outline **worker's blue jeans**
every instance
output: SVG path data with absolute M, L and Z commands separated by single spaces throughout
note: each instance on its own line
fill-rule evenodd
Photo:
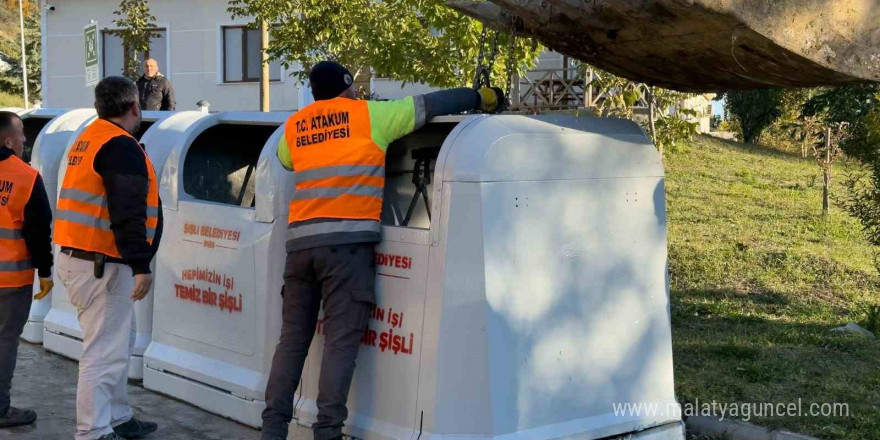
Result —
M 19 343 L 19 338 L 27 321 L 32 301 L 32 285 L 19 288 L 0 288 L 0 417 L 6 416 L 10 403 L 10 393 L 12 380 L 17 360 L 17 351 Z
M 286 439 L 292 415 L 294 395 L 299 383 L 307 354 L 315 332 L 322 301 L 324 314 L 322 332 L 325 339 L 317 399 L 318 419 L 313 426 L 315 440 L 331 440 L 341 437 L 343 424 L 348 415 L 346 404 L 354 370 L 356 357 L 375 299 L 375 283 L 374 242 L 348 245 L 326 246 L 287 253 L 282 313 L 283 317 L 280 341 L 276 349 L 266 391 L 266 408 L 262 414 L 264 439 Z

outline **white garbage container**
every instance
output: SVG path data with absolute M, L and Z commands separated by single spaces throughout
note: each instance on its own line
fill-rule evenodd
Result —
M 37 109 L 21 112 L 26 139 L 24 157 L 41 174 L 53 214 L 55 210 L 57 186 L 57 171 L 73 132 L 86 121 L 93 117 L 95 111 L 82 109 L 74 110 Z M 27 322 L 23 330 L 21 338 L 29 342 L 38 344 L 43 342 L 43 324 L 52 302 L 52 292 L 47 297 L 32 303 Z M 34 282 L 34 293 L 39 293 L 39 282 Z
M 390 148 L 382 243 L 377 248 L 377 304 L 363 339 L 349 401 L 350 414 L 344 431 L 353 437 L 371 440 L 409 440 L 433 438 L 446 440 L 505 439 L 610 438 L 632 434 L 633 439 L 684 440 L 684 433 L 674 394 L 668 290 L 664 174 L 660 156 L 637 124 L 616 118 L 469 116 L 451 130 L 453 118 L 439 119 Z M 319 322 L 296 403 L 295 417 L 305 426 L 314 423 L 323 338 Z M 421 194 L 414 194 L 413 171 L 434 177 L 429 186 L 430 219 Z M 614 405 L 648 405 L 655 411 L 634 415 Z M 402 226 L 411 201 L 417 201 L 406 227 Z
M 80 359 L 82 352 L 82 330 L 79 324 L 76 309 L 70 304 L 66 290 L 61 282 L 56 277 L 51 308 L 45 320 L 44 347 L 48 350 L 75 360 Z M 176 129 L 181 125 L 170 121 L 177 120 L 186 124 L 196 120 L 202 116 L 199 112 L 173 112 L 145 111 L 140 129 L 134 134 L 145 146 L 148 155 L 159 173 L 170 151 L 172 141 L 181 134 Z M 153 296 L 151 292 L 142 300 L 135 303 L 136 339 L 129 366 L 129 379 L 143 379 L 143 355 L 151 339 Z M 66 157 L 68 149 L 82 132 L 96 117 L 93 117 L 77 129 L 64 147 L 62 157 Z M 66 169 L 66 163 L 62 163 L 57 173 L 57 179 L 55 183 L 55 199 L 57 199 L 58 187 Z M 122 289 L 133 289 L 133 280 L 124 277 Z M 56 260 L 60 249 L 56 246 L 55 250 Z M 94 116 L 94 110 L 81 110 L 91 112 Z
M 153 338 L 144 356 L 144 386 L 252 426 L 259 426 L 269 368 L 280 330 L 280 310 L 285 237 L 287 226 L 287 203 L 294 187 L 293 175 L 283 169 L 276 158 L 275 150 L 282 133 L 280 127 L 290 114 L 231 112 L 208 114 L 193 123 L 183 124 L 163 171 L 160 188 L 165 225 L 162 242 L 156 261 Z

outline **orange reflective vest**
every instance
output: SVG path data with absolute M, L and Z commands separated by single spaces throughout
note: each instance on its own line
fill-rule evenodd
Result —
M 316 102 L 292 115 L 285 125 L 285 139 L 295 171 L 296 190 L 289 206 L 288 250 L 306 248 L 311 244 L 327 245 L 379 240 L 380 224 L 385 177 L 385 151 L 374 142 L 371 134 L 370 115 L 367 101 L 337 98 Z
M 66 171 L 62 182 L 58 200 L 54 230 L 54 242 L 60 246 L 100 253 L 115 258 L 122 258 L 117 248 L 111 226 L 106 190 L 102 178 L 94 169 L 94 162 L 98 153 L 109 140 L 121 136 L 133 137 L 127 132 L 109 121 L 98 119 L 83 131 L 69 151 Z M 147 200 L 147 216 L 145 224 L 147 232 L 147 240 L 152 243 L 158 222 L 158 211 L 159 201 L 157 181 L 155 171 L 149 157 L 144 153 L 143 157 L 148 171 L 149 185 Z
M 37 178 L 38 172 L 15 156 L 11 156 L 0 162 L 0 288 L 16 288 L 34 284 L 34 269 L 31 261 L 31 257 L 22 234 L 25 207 L 31 196 Z

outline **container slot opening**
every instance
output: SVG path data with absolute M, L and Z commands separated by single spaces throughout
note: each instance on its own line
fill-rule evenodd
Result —
M 37 138 L 42 130 L 53 118 L 39 117 L 27 117 L 23 119 L 23 126 L 26 139 L 23 150 L 22 158 L 26 163 L 30 163 L 34 146 Z
M 430 208 L 435 180 L 433 174 L 441 146 L 449 134 L 458 123 L 430 123 L 421 129 L 391 144 L 387 152 L 386 163 L 386 182 L 384 202 L 381 220 L 383 225 L 428 229 L 430 225 L 431 213 Z
M 395 211 L 396 221 L 402 226 L 408 226 L 412 218 L 414 212 L 421 198 L 429 223 L 431 216 L 428 185 L 430 187 L 435 162 L 441 147 L 426 147 L 412 150 L 411 158 L 415 161 L 412 173 L 412 182 L 414 186 L 414 193 L 403 219 L 399 218 L 399 212 Z
M 156 121 L 142 121 L 138 130 L 134 133 L 134 137 L 138 140 L 140 141 L 145 133 L 149 130 L 150 126 L 151 128 L 155 122 Z
M 277 127 L 239 124 L 220 124 L 209 128 L 200 134 L 193 142 L 184 161 L 183 178 L 183 188 L 185 192 L 196 199 L 243 207 L 253 208 L 255 204 L 255 171 L 262 149 Z

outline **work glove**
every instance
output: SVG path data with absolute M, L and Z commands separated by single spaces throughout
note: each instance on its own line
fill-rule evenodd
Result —
M 481 97 L 481 110 L 486 113 L 499 113 L 507 109 L 506 101 L 506 97 L 504 93 L 500 88 L 494 87 L 481 87 L 478 91 Z
M 34 300 L 40 300 L 47 296 L 50 292 L 54 286 L 54 283 L 51 278 L 39 278 L 40 290 L 41 291 L 34 296 Z

